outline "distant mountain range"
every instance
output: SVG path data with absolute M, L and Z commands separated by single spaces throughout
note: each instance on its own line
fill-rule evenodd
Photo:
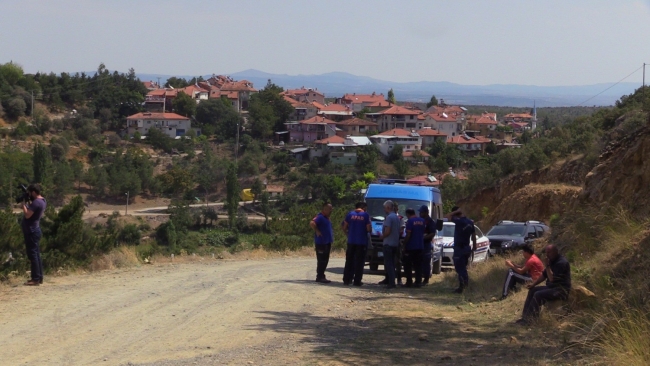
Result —
M 448 103 L 467 105 L 487 105 L 521 107 L 532 107 L 534 102 L 538 107 L 550 107 L 584 105 L 611 105 L 623 95 L 632 93 L 636 88 L 641 87 L 639 83 L 621 83 L 604 91 L 613 84 L 600 84 L 569 86 L 543 86 L 508 84 L 476 85 L 464 85 L 448 82 L 432 82 L 428 81 L 412 82 L 392 82 L 341 72 L 334 72 L 317 75 L 299 75 L 273 74 L 251 69 L 228 75 L 237 80 L 245 79 L 252 82 L 258 89 L 263 88 L 269 79 L 274 83 L 286 89 L 303 88 L 316 88 L 328 97 L 339 97 L 346 93 L 385 93 L 392 88 L 398 101 L 428 102 L 432 94 Z M 172 76 L 153 74 L 138 74 L 141 80 L 146 81 L 151 80 L 156 82 L 159 77 L 162 83 Z M 178 76 L 189 79 L 195 76 Z M 211 75 L 202 75 L 205 79 Z

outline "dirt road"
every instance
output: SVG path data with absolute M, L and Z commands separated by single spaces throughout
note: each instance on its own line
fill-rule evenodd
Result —
M 431 295 L 440 289 L 438 283 L 423 289 L 401 289 L 388 293 L 377 285 L 366 285 L 360 288 L 344 287 L 340 282 L 343 259 L 332 259 L 328 276 L 339 283 L 321 285 L 313 283 L 315 262 L 313 258 L 286 258 L 258 261 L 205 261 L 200 264 L 159 264 L 130 269 L 61 277 L 48 277 L 40 288 L 0 286 L 0 365 L 121 365 L 125 364 L 188 365 L 254 364 L 261 365 L 306 364 L 493 364 L 545 364 L 548 351 L 533 344 L 526 348 L 527 357 L 517 359 L 509 356 L 521 350 L 519 342 L 507 341 L 513 337 L 524 338 L 526 330 L 503 325 L 503 319 L 482 314 L 486 309 L 449 295 Z M 377 283 L 382 277 L 368 274 L 364 278 L 365 283 Z

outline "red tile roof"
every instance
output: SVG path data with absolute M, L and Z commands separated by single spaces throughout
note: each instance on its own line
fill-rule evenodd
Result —
M 481 115 L 476 115 L 468 116 L 466 120 L 470 123 L 479 124 L 485 124 L 492 125 L 497 124 L 497 120 L 496 113 L 484 113 Z
M 506 115 L 505 114 L 504 118 L 520 118 L 531 119 L 534 117 L 528 113 L 514 114 L 516 113 L 511 113 Z
M 146 96 L 159 97 L 164 97 L 166 94 L 166 90 L 164 89 L 154 89 L 156 90 L 152 90 L 146 94 L 148 95 Z
M 327 138 L 315 141 L 313 142 L 316 144 L 325 144 L 336 143 L 341 144 L 345 143 L 345 138 L 335 135 L 334 135 Z
M 301 124 L 336 124 L 336 122 L 326 118 L 319 116 L 315 116 L 305 120 L 298 122 Z
M 429 108 L 424 112 L 427 113 L 441 113 L 439 114 L 445 113 L 449 115 L 454 115 L 461 114 L 465 112 L 460 106 L 444 105 L 446 106 L 433 106 Z
M 358 94 L 354 93 L 352 94 L 346 94 L 341 98 L 343 102 L 348 102 L 353 104 L 366 103 L 372 103 L 381 101 L 385 101 L 384 94 L 378 94 L 374 93 L 370 94 Z
M 411 132 L 408 131 L 403 129 L 394 129 L 390 130 L 379 133 L 379 135 L 384 136 L 396 136 L 411 137 Z
M 437 122 L 457 122 L 457 120 L 456 116 L 451 115 L 442 113 L 425 113 L 425 118 L 429 118 L 432 119 Z
M 350 107 L 349 109 L 346 105 L 338 104 L 330 104 L 319 109 L 322 112 L 351 112 Z
M 358 118 L 353 118 L 351 119 L 345 120 L 338 122 L 337 121 L 337 125 L 342 126 L 364 126 L 377 127 L 377 123 L 362 119 Z
M 512 126 L 514 128 L 518 128 L 520 129 L 528 126 L 528 123 L 525 123 L 513 122 L 508 125 Z
M 414 151 L 404 151 L 402 154 L 403 157 L 412 157 L 414 152 Z M 418 151 L 419 151 L 421 156 L 424 157 L 430 157 L 430 153 L 429 155 L 426 151 L 420 150 L 415 150 Z
M 326 107 L 326 106 L 322 104 L 315 101 L 312 101 L 312 106 L 313 104 L 316 108 L 321 109 Z
M 167 119 L 172 120 L 189 120 L 189 118 L 179 115 L 175 113 L 155 113 L 144 112 L 138 113 L 127 117 L 127 119 L 134 120 L 141 119 L 145 120 L 150 119 L 163 120 Z
M 482 139 L 473 138 L 468 136 L 466 137 L 462 135 L 460 136 L 448 137 L 447 142 L 447 143 L 454 144 L 484 144 L 489 142 L 491 140 L 480 138 Z
M 417 131 L 420 136 L 447 136 L 446 134 L 439 131 L 435 129 L 429 128 L 424 128 Z
M 324 96 L 324 94 L 315 89 L 311 89 L 303 87 L 299 88 L 301 89 L 289 89 L 283 92 L 287 95 L 294 95 L 298 96 L 313 93 L 311 94 L 316 94 L 322 96 Z
M 375 102 L 372 103 L 367 105 L 367 107 L 384 107 L 389 108 L 387 107 L 392 107 L 394 104 L 384 100 Z
M 243 80 L 239 81 L 232 81 L 224 83 L 220 88 L 221 90 L 230 91 L 247 91 L 254 92 L 258 91 L 254 88 L 252 83 L 246 80 Z
M 309 103 L 305 103 L 297 101 L 294 99 L 286 95 L 283 95 L 284 100 L 288 102 L 295 108 L 305 109 L 314 107 L 313 105 Z
M 387 109 L 377 113 L 387 115 L 418 115 L 421 113 L 406 108 L 395 105 L 393 105 L 393 106 Z

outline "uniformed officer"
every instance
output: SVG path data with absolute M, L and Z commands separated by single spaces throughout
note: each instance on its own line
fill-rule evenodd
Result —
M 404 240 L 404 253 L 402 262 L 404 266 L 404 272 L 406 279 L 405 287 L 421 287 L 422 279 L 422 262 L 421 264 L 425 231 L 424 220 L 416 215 L 414 209 L 410 208 L 405 211 L 408 220 L 405 227 L 406 229 L 406 237 Z M 413 277 L 412 272 L 415 272 L 415 283 L 413 283 Z
M 452 207 L 452 212 L 448 214 L 447 218 L 455 224 L 454 241 L 454 249 L 453 258 L 454 266 L 459 278 L 459 287 L 452 292 L 462 294 L 467 287 L 469 280 L 467 269 L 472 252 L 475 251 L 477 246 L 476 241 L 477 241 L 475 231 L 474 222 L 465 216 L 458 206 Z M 473 246 L 470 245 L 470 239 L 473 244 Z
M 358 202 L 355 209 L 348 214 L 345 219 L 343 225 L 343 229 L 348 238 L 348 244 L 346 254 L 346 260 L 344 270 L 343 283 L 348 286 L 352 283 L 356 286 L 362 286 L 362 282 L 363 272 L 368 244 L 368 234 L 371 230 L 370 216 L 364 209 L 367 205 L 363 202 Z
M 428 284 L 432 270 L 431 266 L 431 262 L 433 254 L 433 239 L 436 234 L 436 223 L 429 215 L 429 207 L 423 204 L 419 209 L 419 213 L 425 224 L 425 230 L 423 246 L 422 263 L 422 268 L 423 284 Z
M 325 283 L 330 283 L 331 281 L 326 278 L 325 273 L 330 257 L 331 248 L 334 238 L 332 225 L 330 220 L 330 216 L 333 208 L 331 204 L 325 203 L 322 208 L 321 212 L 310 221 L 310 226 L 315 232 L 314 240 L 317 259 L 317 273 L 316 282 Z

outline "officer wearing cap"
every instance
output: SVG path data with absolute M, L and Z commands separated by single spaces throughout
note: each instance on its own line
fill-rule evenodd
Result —
M 436 234 L 436 223 L 429 215 L 429 207 L 423 204 L 419 209 L 419 215 L 424 221 L 425 229 L 425 233 L 423 241 L 422 269 L 423 283 L 428 285 L 432 270 L 431 267 L 431 262 L 433 254 L 433 239 Z

